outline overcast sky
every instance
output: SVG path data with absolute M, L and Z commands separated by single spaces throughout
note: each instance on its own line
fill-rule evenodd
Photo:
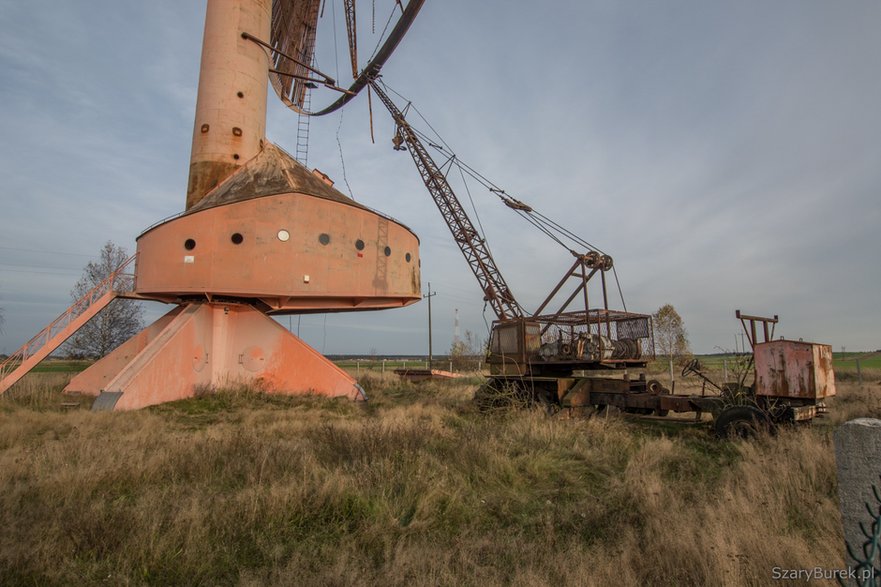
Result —
M 696 352 L 732 349 L 739 329 L 733 310 L 781 316 L 778 333 L 856 350 L 881 348 L 881 106 L 881 3 L 876 0 L 599 1 L 561 0 L 556 2 L 428 0 L 415 25 L 383 72 L 386 82 L 408 96 L 462 159 L 510 192 L 613 255 L 629 310 L 651 312 L 669 302 L 682 314 Z M 0 351 L 10 353 L 68 306 L 69 292 L 83 267 L 108 239 L 134 250 L 134 238 L 145 228 L 184 206 L 205 1 L 0 0 L 0 195 L 0 304 L 6 316 Z M 486 337 L 481 293 L 406 153 L 391 150 L 392 124 L 374 101 L 376 144 L 371 144 L 365 95 L 341 113 L 312 121 L 309 165 L 330 174 L 342 191 L 410 226 L 421 238 L 423 289 L 432 283 L 436 351 L 450 348 L 455 307 L 460 311 L 461 329 Z M 570 256 L 473 184 L 469 187 L 498 264 L 514 292 L 528 309 L 534 309 L 572 261 Z M 325 353 L 427 353 L 427 309 L 424 302 L 398 311 L 304 316 L 298 325 L 305 340 Z M 282 147 L 295 152 L 297 118 L 271 97 L 267 135 Z M 349 67 L 324 48 L 318 66 L 333 74 Z M 313 93 L 314 105 L 333 98 L 324 90 Z M 333 10 L 327 9 L 321 27 L 333 28 Z M 169 308 L 157 304 L 148 309 L 151 320 Z

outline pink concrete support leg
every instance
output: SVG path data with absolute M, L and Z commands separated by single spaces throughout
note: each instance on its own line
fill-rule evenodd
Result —
M 162 331 L 182 310 L 184 306 L 180 306 L 166 314 L 110 353 L 89 367 L 72 378 L 63 391 L 67 393 L 77 393 L 86 395 L 97 396 L 110 380 L 114 377 Z
M 107 379 L 93 409 L 121 410 L 134 409 L 193 396 L 198 386 L 221 386 L 242 383 L 252 385 L 268 393 L 297 394 L 309 393 L 360 400 L 367 399 L 352 377 L 260 311 L 246 305 L 188 304 L 168 314 L 150 328 L 151 332 L 126 343 L 131 348 L 121 353 L 83 380 Z M 125 362 L 132 350 L 141 349 Z M 115 374 L 110 373 L 122 364 Z
M 306 392 L 337 397 L 345 396 L 353 400 L 366 399 L 363 392 L 351 376 L 268 316 L 248 306 L 229 307 L 229 315 L 217 316 L 214 324 L 226 323 L 225 339 L 227 356 L 223 362 L 225 367 L 215 371 L 215 377 L 223 377 L 228 373 L 243 378 L 254 377 L 265 391 L 272 393 Z M 216 314 L 223 314 L 223 308 L 214 305 L 213 310 Z M 215 385 L 221 385 L 222 381 L 215 379 Z

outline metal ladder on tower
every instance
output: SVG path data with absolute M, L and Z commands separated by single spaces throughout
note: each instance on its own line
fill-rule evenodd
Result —
M 309 136 L 310 116 L 301 112 L 298 113 L 297 130 L 297 139 L 295 156 L 297 161 L 301 163 L 305 168 L 308 164 L 308 152 Z M 304 92 L 303 103 L 303 110 L 308 112 L 311 105 L 311 90 L 307 88 Z
M 301 82 L 303 86 L 303 95 L 301 108 L 298 113 L 297 130 L 297 139 L 295 157 L 304 167 L 308 167 L 308 152 L 310 120 L 311 116 L 307 113 L 311 111 L 311 89 L 308 82 Z M 310 13 L 307 17 L 307 30 L 300 58 L 304 63 L 308 60 L 310 66 L 315 66 L 314 51 L 316 32 L 315 28 L 319 14 L 320 1 L 312 4 Z
M 122 293 L 127 293 L 116 283 L 120 278 L 131 276 L 124 271 L 136 259 L 136 253 L 126 260 L 103 280 L 69 307 L 57 318 L 44 328 L 14 353 L 0 363 L 0 394 L 4 393 L 39 363 L 53 352 L 80 328 Z M 130 280 L 124 280 L 125 285 L 129 284 Z

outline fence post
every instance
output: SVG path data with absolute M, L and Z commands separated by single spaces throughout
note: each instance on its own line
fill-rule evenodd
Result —
M 450 360 L 449 363 L 449 371 L 452 372 L 453 370 L 452 360 Z
M 356 359 L 356 372 L 359 376 L 360 374 L 360 359 Z
M 867 508 L 872 512 L 878 512 L 880 506 L 876 491 L 881 487 L 881 461 L 877 458 L 881 450 L 881 420 L 866 418 L 859 418 L 847 422 L 837 428 L 834 434 L 835 453 L 838 481 L 838 490 L 845 541 L 853 555 L 860 557 L 864 556 L 863 546 L 869 537 L 864 534 L 861 526 L 872 532 L 874 523 Z M 862 561 L 854 561 L 852 556 L 845 551 L 845 561 L 851 569 Z M 872 561 L 868 562 L 877 566 L 879 552 L 875 550 Z
M 728 373 L 727 358 L 723 359 L 724 378 L 724 382 L 728 382 Z
M 858 380 L 859 385 L 862 385 L 863 382 L 861 373 L 860 362 L 859 358 L 855 359 L 856 364 L 856 368 Z
M 385 372 L 386 360 L 384 357 L 382 360 L 382 365 L 381 372 L 384 376 Z

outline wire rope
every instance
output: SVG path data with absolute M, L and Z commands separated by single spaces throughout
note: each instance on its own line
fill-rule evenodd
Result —
M 464 174 L 461 169 L 457 166 L 459 170 L 462 180 L 464 186 L 473 210 L 476 219 L 480 234 L 479 235 L 482 240 L 485 240 L 485 233 L 480 217 L 478 213 L 469 187 L 465 179 Z
M 612 269 L 616 284 L 622 304 L 622 308 L 626 313 L 627 309 L 623 294 L 623 291 L 621 287 L 617 273 L 616 267 L 613 265 Z
M 407 110 L 412 109 L 433 133 L 436 137 L 431 137 L 426 133 L 410 125 L 411 130 L 418 137 L 447 158 L 444 166 L 457 165 L 481 232 L 481 238 L 485 238 L 483 229 L 465 174 L 470 177 L 483 187 L 496 196 L 506 205 L 511 208 L 524 220 L 575 256 L 580 255 L 567 242 L 576 246 L 608 256 L 605 251 L 552 219 L 510 195 L 491 180 L 460 159 L 449 145 L 414 104 L 399 92 L 390 87 L 383 80 L 379 80 L 385 89 L 407 102 Z M 626 312 L 626 305 L 616 268 L 613 264 L 612 269 L 622 306 Z
M 380 36 L 379 40 L 374 48 L 373 52 L 368 60 L 368 63 L 373 60 L 383 43 L 383 41 L 390 25 L 395 14 L 395 6 L 392 6 L 392 10 Z M 375 1 L 374 3 L 374 27 L 375 25 Z
M 334 47 L 335 67 L 335 79 L 340 80 L 339 71 L 338 44 L 337 35 L 337 22 L 336 17 L 335 2 L 331 2 L 332 14 L 333 42 Z
M 343 108 L 340 112 L 339 122 L 336 134 L 336 140 L 338 147 L 340 157 L 343 179 L 352 200 L 355 200 L 353 192 L 347 178 L 346 168 L 344 158 L 342 145 L 340 136 L 343 122 Z

